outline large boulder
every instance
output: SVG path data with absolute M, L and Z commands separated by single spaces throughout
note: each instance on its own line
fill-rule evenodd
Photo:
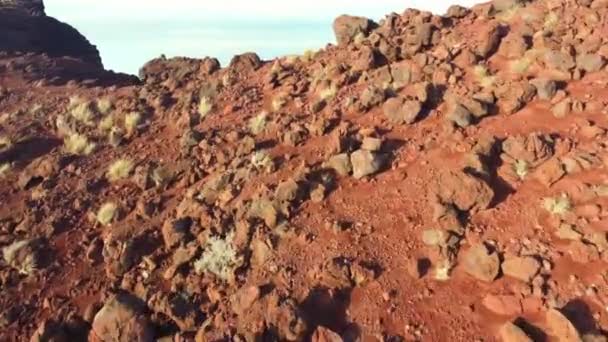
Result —
M 243 72 L 254 71 L 261 67 L 263 64 L 261 60 L 257 54 L 252 52 L 248 52 L 240 55 L 236 55 L 230 60 L 229 68 L 237 72 Z
M 367 18 L 347 15 L 342 15 L 334 20 L 333 27 L 337 42 L 339 46 L 347 45 L 354 41 L 355 37 L 360 34 L 367 36 L 376 25 L 374 22 Z
M 494 196 L 494 192 L 490 186 L 483 180 L 477 177 L 463 171 L 444 170 L 439 175 L 432 191 L 434 198 L 438 198 L 442 203 L 454 205 L 458 210 L 464 211 L 477 212 L 488 208 Z
M 422 109 L 422 102 L 415 100 L 408 100 L 404 98 L 400 97 L 395 97 L 386 101 L 383 107 L 383 111 L 385 115 L 389 121 L 395 124 L 404 124 L 402 123 L 411 124 L 416 120 L 420 113 Z
M 139 78 L 147 82 L 161 82 L 170 79 L 177 81 L 183 81 L 212 74 L 220 69 L 220 64 L 218 60 L 214 58 L 206 57 L 202 59 L 182 57 L 167 58 L 161 57 L 150 60 L 139 70 Z M 209 88 L 212 86 L 206 86 Z

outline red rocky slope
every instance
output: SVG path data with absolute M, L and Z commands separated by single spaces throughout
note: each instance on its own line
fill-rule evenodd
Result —
M 333 26 L 339 43 L 313 53 L 261 61 L 254 53 L 237 56 L 223 69 L 215 59 L 157 58 L 141 68 L 142 85 L 108 86 L 102 82 L 48 82 L 46 76 L 15 67 L 1 69 L 0 238 L 4 258 L 0 269 L 2 334 L 5 339 L 119 341 L 185 340 L 442 341 L 606 341 L 608 200 L 606 46 L 608 1 L 535 1 L 497 0 L 468 9 L 454 6 L 443 17 L 410 9 L 377 22 L 344 15 Z

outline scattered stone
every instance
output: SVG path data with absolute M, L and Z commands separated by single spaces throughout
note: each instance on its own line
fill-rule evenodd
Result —
M 364 72 L 373 69 L 377 67 L 379 63 L 379 59 L 378 54 L 376 50 L 367 46 L 364 46 L 352 54 L 351 63 L 351 67 L 352 71 L 357 72 Z
M 300 127 L 296 127 L 291 130 L 287 132 L 283 135 L 283 141 L 286 145 L 294 147 L 297 146 L 305 140 L 308 133 L 304 128 Z
M 182 332 L 195 332 L 202 321 L 201 316 L 202 316 L 192 301 L 181 295 L 174 293 L 170 293 L 167 295 L 161 292 L 156 292 L 148 299 L 147 303 L 151 310 L 169 317 L 177 326 Z
M 525 53 L 528 49 L 529 45 L 525 37 L 521 33 L 511 31 L 502 41 L 499 50 L 499 54 L 504 56 L 510 59 L 515 59 L 523 57 Z
M 350 157 L 347 153 L 343 153 L 331 157 L 324 165 L 329 168 L 335 170 L 338 175 L 343 176 L 348 176 L 352 171 L 352 166 Z
M 445 15 L 446 17 L 451 18 L 461 18 L 465 16 L 469 13 L 468 9 L 462 6 L 458 5 L 451 5 L 448 9 Z
M 565 223 L 561 223 L 555 233 L 556 236 L 561 239 L 568 240 L 579 241 L 582 239 L 583 235 L 575 229 L 575 226 L 571 224 Z
M 543 163 L 553 156 L 554 152 L 553 147 L 545 136 L 535 133 L 533 133 L 526 136 L 521 135 L 511 136 L 506 139 L 502 144 L 503 155 L 500 157 L 505 161 L 511 163 L 518 161 L 522 161 L 531 166 L 531 167 L 535 167 Z
M 325 198 L 327 190 L 325 186 L 323 184 L 317 183 L 311 187 L 310 196 L 311 201 L 314 203 L 322 203 Z
M 487 247 L 483 244 L 478 244 L 471 247 L 465 254 L 463 260 L 463 267 L 465 272 L 479 280 L 487 282 L 491 282 L 498 276 L 500 269 L 500 263 L 498 253 L 495 251 L 489 251 Z
M 149 341 L 154 341 L 154 332 L 147 318 L 143 313 L 143 306 L 136 298 L 126 294 L 119 294 L 109 299 L 102 308 L 96 315 L 92 324 L 91 337 L 95 338 L 99 341 L 109 342 L 120 341 L 138 341 L 142 342 Z
M 30 342 L 68 342 L 69 340 L 68 336 L 65 330 L 62 325 L 56 322 L 49 320 L 44 320 L 38 327 L 31 338 L 30 337 Z
M 563 163 L 557 158 L 553 158 L 537 167 L 533 175 L 535 179 L 536 179 L 546 186 L 549 187 L 558 181 L 565 176 L 566 172 Z
M 497 50 L 499 46 L 501 41 L 501 37 L 498 23 L 494 22 L 482 27 L 478 35 L 478 44 L 476 50 L 477 55 L 483 58 L 487 58 Z
M 232 301 L 232 308 L 235 313 L 240 316 L 244 315 L 259 298 L 260 298 L 261 294 L 260 288 L 257 286 L 247 286 L 242 288 L 233 296 Z
M 231 177 L 229 173 L 220 173 L 210 176 L 203 186 L 198 197 L 204 201 L 207 205 L 213 205 L 220 195 L 226 188 L 229 185 Z M 255 160 L 254 161 L 252 157 L 252 164 L 259 163 L 254 166 L 261 166 L 265 163 L 264 158 L 266 155 L 259 157 L 263 160 Z
M 507 258 L 502 264 L 502 270 L 505 275 L 525 282 L 529 282 L 539 273 L 541 265 L 539 261 L 532 257 L 527 256 L 525 257 L 515 257 Z
M 489 111 L 488 107 L 485 103 L 474 98 L 464 97 L 460 97 L 456 102 L 463 106 L 476 118 L 481 118 L 488 115 Z
M 307 332 L 307 326 L 306 322 L 302 317 L 298 308 L 298 305 L 293 300 L 289 299 L 282 302 L 278 308 L 272 314 L 272 320 L 275 326 L 280 340 L 295 341 L 300 341 L 304 340 L 305 333 Z
M 45 157 L 37 159 L 27 166 L 24 170 L 20 172 L 17 184 L 21 189 L 27 189 L 42 182 L 45 178 L 46 180 L 57 172 L 59 168 L 58 163 L 54 159 Z
M 587 333 L 582 336 L 582 341 L 585 342 L 608 342 L 608 337 L 605 336 L 598 333 Z
M 506 322 L 508 323 L 503 324 L 499 330 L 499 335 L 502 341 L 503 342 L 534 342 L 530 337 L 529 338 L 523 330 L 511 322 Z
M 520 6 L 524 4 L 525 0 L 493 0 L 491 3 L 494 10 L 494 11 L 499 12 L 504 12 Z
M 553 114 L 556 118 L 563 118 L 570 114 L 572 110 L 572 102 L 573 102 L 571 98 L 567 98 L 555 104 L 551 109 Z
M 180 242 L 185 241 L 186 236 L 189 234 L 189 230 L 192 224 L 192 219 L 188 217 L 185 217 L 174 220 L 170 219 L 165 221 L 162 227 L 162 233 L 165 244 L 167 248 L 172 248 L 179 244 Z
M 276 226 L 279 218 L 279 213 L 274 204 L 270 201 L 266 199 L 259 199 L 253 201 L 249 210 L 249 216 L 254 218 L 258 218 L 264 221 L 264 222 L 268 227 L 273 228 Z
M 382 160 L 381 156 L 377 153 L 360 149 L 356 151 L 351 154 L 350 159 L 352 165 L 353 171 L 353 177 L 357 179 L 363 178 L 363 177 L 374 174 L 379 171 L 382 165 Z
M 593 203 L 590 203 L 581 205 L 575 207 L 575 212 L 577 216 L 582 217 L 586 219 L 590 219 L 590 220 L 600 216 L 602 211 L 602 207 L 600 205 Z
M 449 204 L 453 204 L 458 210 L 476 212 L 488 208 L 494 196 L 493 190 L 482 180 L 474 176 L 462 171 L 453 171 L 449 170 L 443 172 L 439 175 L 437 184 L 435 186 L 433 197 L 437 197 L 442 203 Z
M 545 319 L 548 327 L 552 336 L 556 337 L 558 342 L 581 342 L 582 340 L 578 332 L 574 326 L 561 312 L 556 309 L 549 309 L 546 314 Z
M 447 113 L 446 118 L 458 126 L 463 128 L 467 127 L 472 124 L 473 115 L 468 109 L 461 105 L 457 103 L 450 105 Z
M 391 64 L 390 70 L 393 81 L 393 86 L 399 88 L 409 84 L 412 80 L 413 77 L 412 72 L 412 66 L 406 61 Z
M 368 137 L 364 137 L 361 145 L 361 149 L 368 151 L 375 152 L 380 150 L 382 146 L 383 140 L 378 138 Z
M 606 60 L 601 55 L 597 54 L 582 54 L 577 57 L 576 63 L 578 68 L 587 72 L 596 72 L 601 70 L 606 64 Z
M 565 52 L 554 50 L 550 50 L 545 53 L 544 57 L 544 61 L 547 67 L 551 69 L 555 69 L 560 71 L 567 72 L 574 68 L 576 65 L 573 57 Z
M 198 246 L 195 244 L 190 244 L 186 247 L 178 247 L 173 254 L 171 258 L 171 264 L 164 273 L 164 279 L 172 279 L 179 268 L 184 265 L 190 262 L 195 256 L 198 250 Z
M 454 232 L 458 234 L 464 233 L 462 223 L 459 217 L 459 213 L 453 204 L 445 204 L 438 201 L 431 201 L 431 205 L 433 206 L 433 219 L 442 230 Z
M 380 104 L 385 100 L 386 96 L 384 90 L 373 86 L 368 87 L 362 92 L 359 103 L 361 111 L 367 111 L 376 106 Z
M 494 295 L 488 294 L 482 301 L 483 306 L 487 309 L 495 314 L 503 316 L 514 316 L 522 314 L 523 309 L 520 300 L 514 295 Z
M 311 341 L 314 342 L 341 342 L 344 340 L 338 334 L 324 327 L 320 326 L 319 326 L 313 333 Z
M 530 83 L 536 88 L 539 99 L 544 100 L 551 100 L 555 94 L 557 90 L 557 85 L 555 81 L 547 79 L 542 78 L 533 79 Z
M 422 231 L 422 240 L 425 245 L 430 246 L 444 246 L 449 236 L 447 232 L 439 229 L 427 229 Z
M 410 124 L 414 122 L 417 118 L 420 113 L 422 108 L 422 104 L 418 101 L 414 100 L 407 100 L 401 97 L 394 97 L 387 100 L 383 106 L 383 111 L 386 117 L 394 124 L 404 124 L 402 123 Z

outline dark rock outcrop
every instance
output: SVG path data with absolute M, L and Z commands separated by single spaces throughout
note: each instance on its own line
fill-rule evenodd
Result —
M 45 10 L 44 5 L 42 0 L 0 0 L 0 9 L 8 9 L 20 11 L 27 14 L 34 16 L 45 16 Z
M 74 28 L 51 17 L 43 15 L 31 15 L 29 11 L 10 7 L 0 7 L 0 51 L 11 53 L 15 52 L 34 53 L 44 53 L 52 57 L 73 57 L 101 68 L 102 62 L 97 48 Z
M 134 76 L 111 72 L 104 69 L 100 55 L 95 45 L 91 44 L 88 40 L 73 27 L 45 14 L 43 0 L 0 0 L 0 72 L 20 74 L 23 78 L 32 81 L 43 79 L 52 84 L 62 84 L 71 80 L 85 81 L 90 85 L 127 85 L 137 83 L 138 79 Z

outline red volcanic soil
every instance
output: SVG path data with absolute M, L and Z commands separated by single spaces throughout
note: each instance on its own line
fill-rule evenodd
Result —
M 454 6 L 443 16 L 412 10 L 390 15 L 377 24 L 365 18 L 342 16 L 333 23 L 338 44 L 313 52 L 263 62 L 253 53 L 237 56 L 223 69 L 215 59 L 161 58 L 147 63 L 136 78 L 104 71 L 88 44 L 75 34 L 78 48 L 48 52 L 44 46 L 13 45 L 0 54 L 0 340 L 19 341 L 606 341 L 608 296 L 608 91 L 607 48 L 608 0 L 495 1 L 468 9 Z M 0 15 L 10 15 L 15 9 L 0 9 Z

